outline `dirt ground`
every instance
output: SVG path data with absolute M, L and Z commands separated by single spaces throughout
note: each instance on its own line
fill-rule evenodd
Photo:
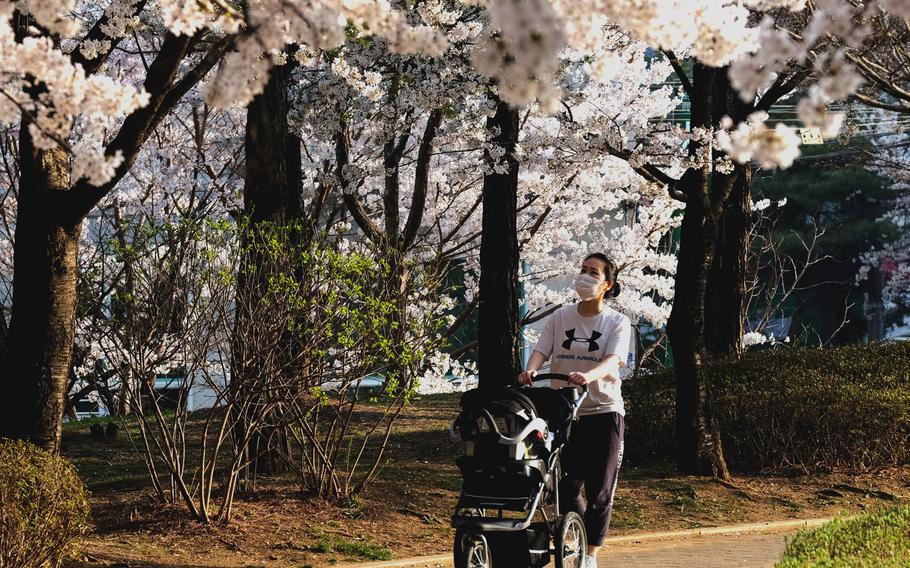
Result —
M 290 479 L 267 479 L 255 494 L 238 498 L 234 522 L 225 527 L 205 527 L 189 519 L 180 505 L 157 505 L 142 464 L 127 441 L 91 442 L 87 427 L 69 424 L 64 436 L 64 455 L 73 459 L 90 489 L 95 528 L 78 557 L 67 563 L 68 568 L 119 567 L 123 568 L 232 567 L 314 568 L 344 563 L 443 553 L 450 549 L 453 532 L 448 523 L 461 481 L 454 460 L 461 447 L 449 440 L 447 430 L 457 407 L 457 396 L 426 397 L 405 410 L 389 449 L 390 458 L 375 484 L 362 496 L 340 504 L 303 496 Z M 736 475 L 733 484 L 723 484 L 708 478 L 679 476 L 669 463 L 641 463 L 627 457 L 617 492 L 611 534 L 674 530 L 772 520 L 810 518 L 857 512 L 910 498 L 910 467 L 859 474 L 838 473 L 794 476 L 767 474 Z

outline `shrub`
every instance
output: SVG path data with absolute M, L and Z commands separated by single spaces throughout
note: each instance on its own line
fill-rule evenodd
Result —
M 27 442 L 0 440 L 0 568 L 41 568 L 58 566 L 89 528 L 89 509 L 84 486 L 71 463 L 60 457 L 51 454 Z
M 837 519 L 817 529 L 810 531 L 801 530 L 788 545 L 776 568 L 804 568 L 822 566 L 830 568 L 903 567 L 910 565 L 910 506 L 904 506 L 864 515 L 850 520 Z
M 648 459 L 663 456 L 672 456 L 675 448 L 675 381 L 672 369 L 654 373 L 641 373 L 635 378 L 622 384 L 622 388 L 626 406 L 624 454 L 634 460 Z
M 742 469 L 791 467 L 815 471 L 844 467 L 859 469 L 889 466 L 910 462 L 910 343 L 851 345 L 827 349 L 799 348 L 750 352 L 737 362 L 715 361 L 707 366 L 715 388 L 715 407 L 728 463 Z M 629 383 L 626 392 L 629 403 L 629 449 L 639 448 L 651 453 L 673 452 L 675 384 L 671 373 L 642 376 Z

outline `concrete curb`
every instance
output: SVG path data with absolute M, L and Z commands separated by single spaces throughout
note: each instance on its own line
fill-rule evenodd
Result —
M 792 532 L 802 528 L 814 528 L 822 525 L 834 519 L 834 517 L 826 518 L 798 519 L 779 521 L 773 521 L 718 527 L 710 527 L 686 530 L 643 533 L 608 537 L 603 545 L 607 546 L 628 543 L 637 543 L 650 541 L 679 540 L 702 537 L 737 534 L 776 533 Z M 452 566 L 452 553 L 441 554 L 388 561 L 338 565 L 338 568 L 446 568 Z

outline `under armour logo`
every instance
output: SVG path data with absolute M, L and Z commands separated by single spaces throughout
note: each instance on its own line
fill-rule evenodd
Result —
M 598 350 L 600 345 L 595 341 L 603 335 L 597 331 L 592 331 L 592 336 L 589 338 L 585 338 L 581 337 L 577 338 L 575 336 L 575 328 L 565 331 L 565 334 L 568 339 L 562 343 L 563 348 L 567 350 L 570 349 L 572 343 L 577 342 L 584 343 L 588 343 L 588 352 L 592 352 Z

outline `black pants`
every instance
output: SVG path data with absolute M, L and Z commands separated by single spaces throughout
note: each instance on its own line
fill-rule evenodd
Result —
M 559 485 L 559 494 L 561 513 L 575 511 L 584 517 L 589 545 L 600 546 L 607 535 L 612 512 L 614 496 L 623 454 L 624 432 L 624 417 L 615 412 L 580 417 L 573 427 L 569 441 L 563 451 L 562 465 L 565 476 Z

